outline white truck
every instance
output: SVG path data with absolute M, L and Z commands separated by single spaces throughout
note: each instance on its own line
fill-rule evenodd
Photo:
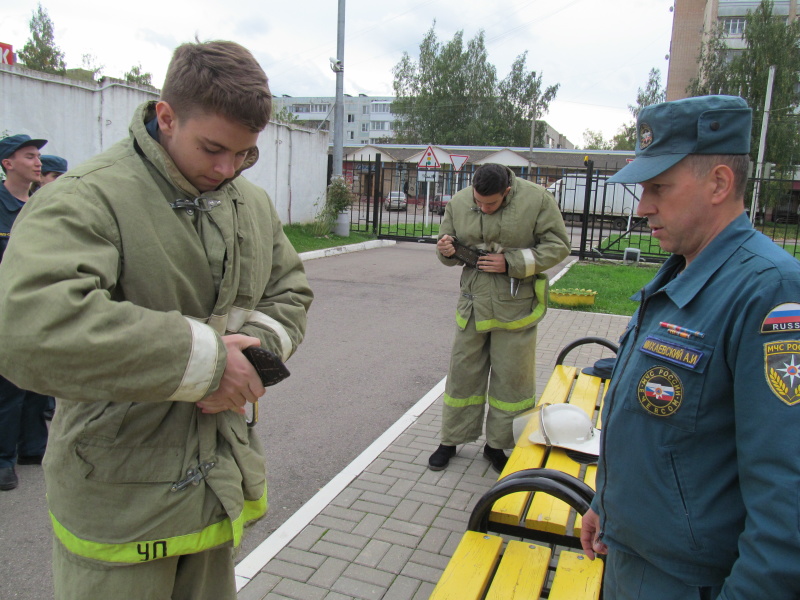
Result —
M 596 221 L 600 220 L 609 222 L 612 227 L 623 231 L 629 228 L 630 218 L 635 217 L 636 209 L 643 188 L 638 184 L 607 183 L 607 177 L 594 177 L 592 181 L 592 187 L 589 206 L 589 218 Z M 552 184 L 547 188 L 555 197 L 565 221 L 575 221 L 579 222 L 583 219 L 586 188 L 586 177 L 581 174 L 570 174 Z

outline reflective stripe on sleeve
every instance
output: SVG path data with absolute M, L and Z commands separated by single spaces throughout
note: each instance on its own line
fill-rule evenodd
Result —
M 213 380 L 218 359 L 218 344 L 217 335 L 212 328 L 193 319 L 186 318 L 191 330 L 192 338 L 189 360 L 186 366 L 182 380 L 179 386 L 167 400 L 172 401 L 184 401 L 193 402 L 201 400 L 207 394 Z
M 252 311 L 248 317 L 246 323 L 256 324 L 268 329 L 276 333 L 281 343 L 281 357 L 284 361 L 290 357 L 293 350 L 293 343 L 285 327 L 277 320 L 258 311 Z M 234 313 L 231 310 L 231 315 Z
M 113 563 L 136 563 L 200 552 L 232 541 L 234 546 L 238 546 L 241 540 L 245 523 L 261 517 L 266 513 L 267 505 L 266 482 L 264 492 L 258 500 L 245 501 L 242 513 L 233 521 L 227 519 L 211 525 L 198 532 L 169 538 L 123 543 L 104 543 L 85 540 L 74 535 L 61 524 L 51 512 L 50 516 L 54 532 L 64 547 L 74 554 L 88 558 Z
M 534 255 L 532 249 L 526 248 L 521 250 L 522 255 L 525 267 L 525 272 L 524 277 L 530 277 L 535 275 L 535 271 L 536 263 Z

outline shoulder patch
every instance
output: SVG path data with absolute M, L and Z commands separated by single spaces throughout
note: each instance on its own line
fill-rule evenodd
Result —
M 800 304 L 796 303 L 784 303 L 773 307 L 762 322 L 760 333 L 764 334 L 800 330 Z
M 800 403 L 800 341 L 792 340 L 781 340 L 764 344 L 765 378 L 770 388 L 779 399 L 790 406 Z
M 682 382 L 676 373 L 670 368 L 655 365 L 643 374 L 637 387 L 637 396 L 641 406 L 648 412 L 656 416 L 668 417 L 673 415 L 681 406 L 684 392 Z

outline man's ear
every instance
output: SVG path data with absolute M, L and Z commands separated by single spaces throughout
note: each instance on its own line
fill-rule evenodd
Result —
M 4 158 L 0 163 L 4 167 L 6 172 L 12 169 L 12 161 L 8 158 Z
M 175 130 L 177 118 L 173 109 L 166 101 L 158 101 L 155 107 L 158 121 L 159 131 L 164 133 L 166 135 L 171 135 Z
M 728 165 L 722 164 L 718 164 L 711 169 L 708 176 L 710 184 L 712 188 L 712 204 L 715 205 L 721 203 L 729 198 L 734 196 L 735 184 L 735 177 L 733 171 Z

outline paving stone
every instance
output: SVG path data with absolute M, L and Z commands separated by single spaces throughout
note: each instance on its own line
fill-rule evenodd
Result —
M 387 468 L 391 465 L 392 461 L 387 460 L 379 457 L 372 462 L 365 470 L 372 473 L 376 473 L 380 474 Z
M 441 553 L 444 546 L 452 532 L 448 530 L 431 527 L 419 543 L 418 548 L 427 551 Z
M 395 574 L 399 574 L 413 552 L 413 549 L 393 544 L 389 550 L 378 565 L 379 569 Z
M 380 504 L 392 507 L 396 507 L 399 503 L 401 499 L 396 497 L 392 497 L 372 492 L 366 491 L 362 493 L 360 500 L 368 502 Z
M 435 584 L 423 581 L 417 591 L 412 600 L 428 600 L 430 597 L 435 587 Z
M 417 546 L 421 536 L 400 533 L 384 529 L 380 529 L 373 538 L 412 548 Z
M 445 505 L 446 508 L 450 508 L 456 510 L 470 511 L 474 505 L 473 498 L 475 494 L 460 490 L 454 490 L 448 499 Z
M 248 582 L 237 595 L 237 600 L 261 600 L 281 581 L 281 577 L 267 573 L 261 572 Z
M 336 592 L 331 591 L 325 596 L 324 600 L 352 600 L 352 597 L 348 595 L 340 594 Z
M 274 558 L 263 567 L 263 571 L 283 578 L 287 578 L 302 582 L 307 581 L 314 573 L 314 568 L 288 562 Z
M 424 526 L 396 519 L 390 518 L 384 522 L 383 527 L 385 529 L 396 532 L 413 535 L 421 538 L 426 533 L 428 528 Z
M 356 557 L 355 562 L 368 567 L 377 567 L 389 550 L 393 547 L 391 543 L 379 540 L 371 539 L 359 555 Z
M 366 513 L 364 512 L 332 505 L 329 505 L 320 513 L 334 517 L 353 521 L 357 523 L 361 521 L 365 517 Z
M 414 481 L 405 479 L 399 479 L 386 493 L 390 496 L 394 496 L 404 498 L 409 491 L 414 487 L 415 483 Z
M 359 549 L 328 542 L 324 541 L 319 541 L 312 547 L 311 551 L 328 557 L 340 558 L 340 559 L 348 561 L 353 561 L 359 553 Z
M 387 488 L 395 484 L 398 478 L 391 477 L 381 474 L 364 471 L 357 477 L 360 479 L 378 484 L 382 484 L 387 486 Z
M 365 512 L 381 515 L 387 517 L 393 512 L 394 506 L 384 504 L 380 504 L 372 502 L 367 502 L 363 500 L 358 500 L 353 504 L 353 508 L 357 510 L 361 510 Z
M 289 544 L 289 546 L 302 550 L 309 550 L 322 536 L 327 529 L 316 526 L 312 524 L 305 527 Z
M 412 520 L 413 516 L 418 512 L 421 506 L 424 506 L 422 502 L 409 500 L 404 498 L 398 505 L 396 509 L 391 513 L 391 517 L 394 518 L 404 520 Z
M 324 559 L 323 563 L 316 571 L 308 581 L 309 584 L 323 588 L 330 589 L 333 584 L 341 575 L 350 563 L 348 561 L 333 557 L 329 557 Z
M 343 574 L 343 577 L 350 578 L 376 585 L 381 587 L 388 588 L 395 578 L 394 574 L 357 564 L 352 564 L 348 566 Z
M 323 536 L 322 541 L 330 543 L 333 543 L 358 549 L 359 551 L 365 547 L 369 540 L 368 537 L 346 533 L 334 530 L 330 530 Z
M 328 589 L 294 581 L 287 579 L 283 579 L 274 589 L 275 593 L 283 594 L 290 598 L 298 600 L 322 600 L 328 592 Z
M 412 577 L 435 584 L 441 576 L 443 570 L 435 567 L 412 562 L 408 562 L 401 571 L 401 575 Z
M 319 514 L 313 521 L 314 525 L 322 527 L 326 529 L 349 533 L 359 524 L 349 520 L 336 518 L 325 514 Z
M 385 523 L 387 519 L 383 515 L 367 514 L 362 521 L 352 530 L 351 534 L 362 536 L 369 538 L 373 536 L 376 531 Z
M 398 576 L 389 588 L 383 598 L 383 600 L 411 600 L 421 584 L 420 580 L 409 577 L 402 576 Z
M 265 600 L 297 600 L 280 594 L 270 592 L 264 599 Z
M 449 557 L 442 556 L 440 554 L 417 549 L 413 551 L 412 555 L 408 560 L 408 562 L 425 565 L 438 568 L 443 571 L 449 561 Z
M 441 509 L 440 507 L 435 505 L 421 504 L 419 508 L 409 520 L 414 523 L 428 527 L 433 523 L 438 514 Z
M 345 577 L 340 577 L 334 584 L 332 589 L 337 592 L 350 595 L 361 600 L 381 600 L 387 588 Z
M 290 547 L 286 547 L 279 552 L 275 558 L 287 562 L 313 568 L 317 568 L 325 561 L 324 557 L 315 554 Z

